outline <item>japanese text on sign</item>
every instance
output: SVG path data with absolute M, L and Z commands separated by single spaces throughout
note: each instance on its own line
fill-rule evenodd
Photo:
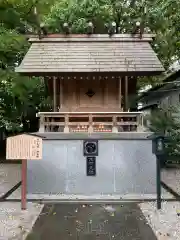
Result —
M 6 158 L 9 159 L 29 159 L 31 160 L 42 159 L 42 139 L 38 137 L 30 135 L 23 134 L 21 135 L 10 137 L 7 139 L 6 154 Z

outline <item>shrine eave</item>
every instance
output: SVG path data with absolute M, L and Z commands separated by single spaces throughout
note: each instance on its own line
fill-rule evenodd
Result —
M 48 37 L 42 39 L 34 38 L 30 39 L 31 46 L 24 58 L 19 67 L 16 68 L 16 72 L 27 75 L 41 76 L 46 75 L 53 76 L 55 75 L 86 74 L 90 73 L 94 75 L 103 74 L 113 74 L 137 76 L 156 75 L 163 72 L 164 69 L 156 54 L 153 50 L 150 44 L 152 36 L 145 35 L 142 39 L 128 35 L 123 35 L 119 34 L 112 37 L 103 35 L 99 35 L 88 37 L 79 37 L 76 35 L 56 38 Z
M 137 71 L 121 72 L 82 72 L 60 72 L 56 71 L 52 72 L 44 72 L 46 71 L 40 72 L 19 72 L 16 70 L 19 74 L 23 76 L 27 76 L 32 77 L 32 76 L 37 77 L 62 77 L 66 78 L 70 77 L 70 79 L 83 76 L 84 77 L 89 77 L 93 76 L 98 77 L 108 77 L 108 78 L 113 76 L 116 77 L 122 77 L 126 76 L 133 77 L 153 76 L 157 76 L 162 74 L 163 71 L 161 70 L 153 72 L 151 71 L 135 72 Z

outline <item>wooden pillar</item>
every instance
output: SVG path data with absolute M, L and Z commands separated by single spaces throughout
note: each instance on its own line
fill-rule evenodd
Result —
M 69 114 L 65 115 L 65 122 L 64 133 L 69 133 L 69 115 L 67 115 Z
M 44 117 L 42 114 L 40 117 L 40 124 L 39 131 L 40 133 L 44 133 L 45 131 L 45 124 Z
M 81 87 L 80 83 L 80 79 L 76 79 L 76 107 L 79 108 L 80 106 L 80 87 Z
M 56 98 L 57 100 L 56 86 L 56 77 L 53 77 L 53 111 L 56 112 L 57 110 L 57 105 Z
M 93 132 L 93 118 L 91 114 L 89 116 L 89 125 L 88 132 L 91 133 Z
M 118 133 L 117 122 L 117 116 L 113 116 L 112 118 L 113 122 L 112 131 L 114 133 Z
M 118 99 L 119 97 L 119 108 L 122 109 L 121 101 L 122 97 L 121 88 L 121 77 L 119 77 L 119 93 L 118 91 L 119 95 Z
M 106 78 L 104 79 L 105 83 L 105 102 L 106 108 L 108 105 L 108 92 L 109 94 L 108 89 L 108 78 Z
M 125 90 L 124 103 L 124 111 L 127 112 L 128 110 L 128 78 L 129 77 L 125 76 Z
M 105 80 L 102 76 L 103 88 L 103 105 L 105 109 L 107 106 L 108 101 L 107 100 L 107 87 L 106 78 Z
M 60 110 L 63 106 L 63 79 L 61 79 L 63 78 L 59 79 L 60 83 L 60 104 L 59 102 Z
M 137 117 L 137 131 L 140 132 L 144 132 L 144 126 L 143 121 L 143 117 L 144 116 L 140 115 L 138 116 Z
M 76 77 L 73 78 L 75 79 L 71 79 L 72 83 L 71 82 L 72 86 L 71 84 L 71 89 L 73 96 L 72 95 L 73 106 L 70 106 L 73 111 L 76 111 L 77 107 L 76 94 Z

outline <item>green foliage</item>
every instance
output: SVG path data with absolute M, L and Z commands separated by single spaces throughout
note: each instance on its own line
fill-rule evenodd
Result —
M 15 67 L 15 64 L 17 64 L 21 61 L 25 51 L 27 50 L 28 44 L 26 40 L 23 36 L 18 34 L 15 30 L 8 30 L 2 27 L 0 29 L 0 66 L 3 70 L 4 69 L 11 67 L 11 68 Z
M 28 124 L 36 118 L 36 112 L 42 109 L 44 104 L 46 100 L 45 95 L 44 84 L 37 78 L 33 78 L 21 77 L 17 74 L 12 71 L 7 71 L 0 70 L 0 77 L 1 78 L 0 85 L 0 106 L 2 111 L 0 121 L 0 126 L 12 131 L 22 130 L 24 126 Z
M 120 30 L 121 33 L 132 33 L 133 25 L 136 21 L 141 21 L 145 27 L 146 31 L 150 30 L 157 34 L 156 38 L 153 44 L 153 47 L 166 68 L 176 59 L 180 58 L 179 38 L 180 30 L 179 24 L 180 12 L 180 4 L 175 0 L 165 0 L 129 1 L 101 0 L 63 0 L 55 2 L 48 15 L 43 18 L 45 22 L 51 31 L 56 32 L 63 32 L 62 26 L 64 22 L 68 22 L 71 26 L 72 33 L 85 33 L 88 20 L 89 21 L 93 21 L 95 28 L 95 33 L 101 33 L 108 32 L 104 25 L 113 21 L 115 21 Z
M 54 2 L 54 0 L 40 0 L 42 1 L 34 0 L 1 0 L 0 3 L 0 21 L 2 25 L 3 26 L 8 29 L 13 29 L 20 32 L 21 33 L 23 33 L 27 31 L 34 31 L 36 28 L 38 24 L 37 19 L 34 14 L 34 7 L 37 7 L 38 11 L 40 15 L 40 19 L 41 21 L 41 16 L 48 13 L 49 9 L 52 5 Z
M 148 119 L 150 122 L 149 130 L 157 134 L 162 134 L 166 136 L 168 140 L 166 144 L 166 153 L 169 157 L 170 158 L 176 157 L 180 157 L 180 119 L 179 121 L 180 113 L 180 106 L 170 106 L 170 107 L 162 109 L 158 109 L 153 111 L 152 114 Z
M 33 11 L 35 0 L 2 0 L 0 3 L 0 71 L 0 127 L 4 127 L 9 131 L 35 131 L 37 123 L 36 112 L 43 108 L 44 109 L 49 101 L 46 96 L 45 87 L 40 78 L 33 78 L 23 77 L 14 72 L 14 68 L 20 63 L 29 46 L 29 44 L 23 35 L 19 34 L 37 28 L 37 23 Z M 50 6 L 50 2 L 44 0 L 37 4 L 41 8 L 42 12 L 48 11 L 47 2 Z
M 100 33 L 101 33 L 105 30 L 104 28 L 104 24 L 109 21 L 113 21 L 113 7 L 110 3 L 110 1 L 104 0 L 95 1 L 97 0 L 90 1 L 86 1 L 80 0 L 81 1 L 71 0 L 63 0 L 61 1 L 56 3 L 51 9 L 51 10 L 50 14 L 46 17 L 45 18 L 45 22 L 53 32 L 63 32 L 62 26 L 63 27 L 63 22 L 68 22 L 71 26 L 72 33 L 85 33 L 86 31 L 87 23 L 88 21 L 92 21 L 95 27 L 95 32 Z

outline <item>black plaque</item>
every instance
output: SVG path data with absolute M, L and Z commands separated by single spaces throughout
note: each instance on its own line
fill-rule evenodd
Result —
M 83 147 L 83 155 L 86 156 L 98 156 L 98 140 L 84 140 Z
M 96 157 L 87 157 L 87 176 L 95 176 L 96 174 Z

